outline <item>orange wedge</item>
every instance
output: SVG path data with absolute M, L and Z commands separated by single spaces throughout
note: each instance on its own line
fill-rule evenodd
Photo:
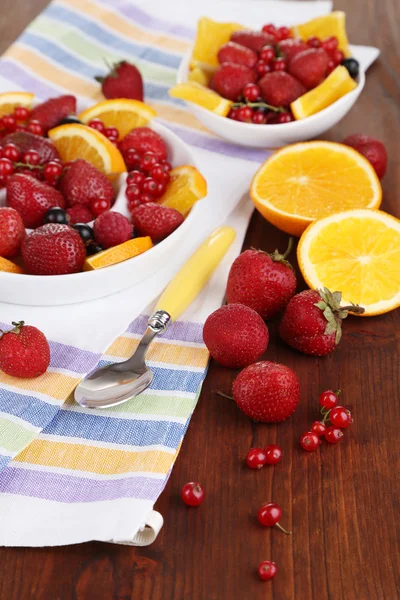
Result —
M 1 271 L 5 272 L 22 274 L 23 272 L 22 268 L 17 265 L 11 261 L 6 259 L 2 257 L 0 257 L 0 273 Z
M 80 114 L 79 118 L 84 124 L 88 124 L 92 119 L 99 119 L 108 127 L 115 126 L 118 130 L 121 138 L 123 137 L 133 129 L 139 127 L 146 126 L 152 118 L 156 116 L 156 112 L 151 107 L 144 103 L 137 100 L 127 99 L 117 99 L 105 100 L 87 109 Z
M 224 98 L 214 91 L 205 87 L 199 83 L 193 82 L 189 82 L 185 83 L 181 83 L 176 85 L 169 90 L 169 94 L 173 97 L 181 99 L 196 104 L 221 116 L 226 116 L 229 112 L 233 103 L 231 101 Z
M 107 249 L 87 258 L 84 265 L 84 271 L 95 270 L 125 261 L 144 252 L 153 246 L 151 238 L 147 236 L 133 239 L 127 241 L 122 244 Z
M 85 125 L 77 124 L 68 124 L 56 127 L 49 131 L 48 135 L 54 143 L 61 157 L 63 163 L 69 162 L 79 158 L 85 159 L 101 171 L 107 175 L 121 173 L 127 170 L 122 156 L 118 149 L 104 135 L 93 129 Z
M 170 173 L 171 178 L 166 191 L 159 201 L 163 205 L 178 210 L 181 214 L 185 216 L 196 202 L 207 195 L 207 182 L 201 174 L 195 167 L 189 165 L 185 165 L 173 169 Z
M 300 236 L 307 226 L 315 220 L 346 209 L 365 208 L 379 208 L 382 197 L 382 189 L 378 178 L 370 162 L 355 150 L 344 145 L 325 141 L 313 141 L 290 145 L 276 152 L 268 158 L 255 175 L 251 184 L 250 195 L 256 207 L 265 218 L 280 229 L 292 235 Z
M 204 17 L 198 20 L 197 32 L 191 60 L 191 67 L 197 66 L 206 70 L 216 70 L 219 65 L 217 55 L 220 47 L 229 41 L 231 36 L 234 31 L 245 29 L 245 27 L 239 24 L 230 22 L 218 22 L 206 17 Z
M 346 56 L 351 56 L 350 48 L 346 31 L 346 14 L 342 11 L 333 11 L 327 15 L 315 18 L 305 23 L 293 27 L 292 32 L 294 36 L 305 40 L 312 36 L 316 36 L 322 39 L 331 36 L 337 37 L 339 44 L 339 49 L 343 51 Z
M 23 107 L 30 108 L 32 104 L 34 98 L 34 94 L 25 92 L 15 91 L 17 92 L 6 92 L 0 94 L 0 117 L 4 116 L 3 115 L 12 113 L 16 107 Z
M 189 71 L 188 77 L 188 81 L 191 82 L 197 83 L 203 86 L 208 86 L 210 82 L 211 78 L 210 72 L 204 71 L 206 70 L 199 68 L 201 67 L 195 67 L 195 68 Z

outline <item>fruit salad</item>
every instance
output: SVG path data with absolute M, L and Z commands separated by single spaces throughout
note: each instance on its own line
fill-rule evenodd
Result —
M 308 117 L 322 110 L 355 88 L 359 69 L 359 63 L 351 57 L 345 27 L 345 13 L 337 11 L 292 28 L 267 24 L 259 30 L 251 30 L 234 23 L 218 23 L 204 17 L 199 22 L 187 82 L 178 84 L 169 91 L 172 96 L 197 104 L 219 115 L 236 121 L 261 125 L 283 124 Z
M 76 115 L 76 97 L 64 95 L 33 106 L 34 95 L 21 92 L 9 92 L 0 96 L 0 271 L 38 275 L 60 275 L 103 268 L 137 256 L 163 240 L 180 226 L 196 201 L 207 195 L 207 184 L 199 171 L 192 165 L 173 166 L 169 161 L 168 148 L 164 139 L 148 126 L 155 113 L 153 109 L 137 99 L 108 99 Z

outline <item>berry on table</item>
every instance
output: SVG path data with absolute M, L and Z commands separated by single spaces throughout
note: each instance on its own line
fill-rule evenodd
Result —
M 96 118 L 94 119 L 93 119 L 88 123 L 89 127 L 90 127 L 100 132 L 100 133 L 104 133 L 105 129 L 105 125 L 104 124 L 100 119 Z
M 386 172 L 388 159 L 386 148 L 382 142 L 370 136 L 359 134 L 354 134 L 345 138 L 342 143 L 352 147 L 365 157 L 373 166 L 379 179 L 383 178 Z
M 259 98 L 260 94 L 260 89 L 256 84 L 248 83 L 243 89 L 242 93 L 245 99 L 249 101 L 250 102 L 254 102 Z
M 275 51 L 273 47 L 269 45 L 267 45 L 262 49 L 259 56 L 260 56 L 260 60 L 261 60 L 268 64 L 272 62 L 275 58 Z
M 259 469 L 263 467 L 267 462 L 267 458 L 266 454 L 264 450 L 260 448 L 251 448 L 248 453 L 246 457 L 246 463 L 249 468 L 254 469 Z
M 90 210 L 94 217 L 97 217 L 110 209 L 110 201 L 104 198 L 98 198 L 93 200 L 92 201 L 90 205 Z
M 346 68 L 352 78 L 356 78 L 358 76 L 359 72 L 359 64 L 357 60 L 353 58 L 345 58 L 342 62 L 341 64 Z
M 280 529 L 286 534 L 290 535 L 291 533 L 286 530 L 281 526 L 279 522 L 281 518 L 282 514 L 282 510 L 279 505 L 273 502 L 269 502 L 262 505 L 257 514 L 258 521 L 263 525 L 269 527 L 276 526 Z
M 310 432 L 303 433 L 300 439 L 300 443 L 303 449 L 309 452 L 315 451 L 321 443 L 319 437 L 315 432 L 309 431 Z
M 331 410 L 329 414 L 329 418 L 333 426 L 345 429 L 349 428 L 353 421 L 351 414 L 349 410 L 342 406 L 336 406 Z
M 278 571 L 276 564 L 272 561 L 264 561 L 262 562 L 261 562 L 258 568 L 258 574 L 261 580 L 267 581 L 273 579 L 276 575 Z
M 189 506 L 193 507 L 197 507 L 203 502 L 204 498 L 204 490 L 200 483 L 196 482 L 187 482 L 182 488 L 181 493 L 181 497 L 184 503 Z
M 21 157 L 21 153 L 20 151 L 15 144 L 11 143 L 8 143 L 2 148 L 1 153 L 1 157 L 7 158 L 13 162 L 17 162 L 19 161 Z
M 343 436 L 344 435 L 342 431 L 338 428 L 334 426 L 332 426 L 327 429 L 325 433 L 325 437 L 326 441 L 332 444 L 335 444 L 339 442 Z
M 327 428 L 325 424 L 323 422 L 319 421 L 314 421 L 311 426 L 311 427 L 310 431 L 319 437 L 325 434 Z
M 287 61 L 283 58 L 279 57 L 272 62 L 272 70 L 275 71 L 286 71 L 288 66 L 287 63 Z
M 81 223 L 77 223 L 73 225 L 73 228 L 77 231 L 85 245 L 87 245 L 92 242 L 94 241 L 94 234 L 93 229 L 89 226 L 85 224 Z
M 318 37 L 314 36 L 312 36 L 307 39 L 306 44 L 311 48 L 317 48 L 321 47 L 321 41 Z
M 251 122 L 253 113 L 251 107 L 247 106 L 243 106 L 239 109 L 238 114 L 238 120 L 242 122 Z
M 59 207 L 51 208 L 45 213 L 43 223 L 54 223 L 63 224 L 67 225 L 69 221 L 68 216 L 65 210 Z
M 30 120 L 28 124 L 27 125 L 27 131 L 35 135 L 42 136 L 43 136 L 44 132 L 42 125 L 38 121 L 34 120 Z
M 11 331 L 5 332 L 1 332 L 0 339 L 0 369 L 5 373 L 11 376 L 25 378 L 35 378 L 45 373 L 50 363 L 50 350 L 48 342 L 44 334 L 35 327 L 25 325 L 24 321 L 11 323 L 14 327 Z
M 28 108 L 21 106 L 22 107 L 17 107 L 15 108 L 13 116 L 15 117 L 16 121 L 25 121 L 29 118 L 30 114 L 30 110 Z
M 319 404 L 326 409 L 331 409 L 337 405 L 338 403 L 338 395 L 341 391 L 337 391 L 336 393 L 331 390 L 327 390 L 323 392 L 322 392 L 319 397 Z
M 265 448 L 266 460 L 266 464 L 271 465 L 275 465 L 282 461 L 283 453 L 282 449 L 277 445 L 275 444 L 270 444 Z

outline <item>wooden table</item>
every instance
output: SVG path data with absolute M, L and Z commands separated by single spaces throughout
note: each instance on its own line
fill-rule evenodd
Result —
M 294 417 L 279 426 L 256 425 L 241 414 L 234 404 L 217 397 L 213 390 L 229 391 L 236 373 L 213 364 L 169 482 L 156 507 L 165 517 L 165 525 L 156 542 L 149 548 L 139 549 L 96 543 L 49 549 L 0 549 L 0 600 L 137 600 L 394 600 L 400 597 L 400 568 L 399 357 L 399 311 L 380 317 L 365 319 L 350 318 L 345 324 L 343 341 L 337 351 L 325 359 L 315 359 L 292 352 L 276 340 L 276 323 L 271 324 L 271 342 L 265 357 L 284 363 L 295 370 L 301 381 L 302 401 Z M 394 0 L 337 0 L 334 7 L 347 10 L 350 39 L 359 44 L 371 44 L 381 48 L 382 56 L 369 72 L 366 87 L 353 111 L 325 137 L 337 141 L 356 131 L 374 135 L 385 142 L 390 158 L 389 171 L 383 182 L 384 198 L 383 209 L 400 217 L 399 121 L 400 83 L 399 72 L 400 44 L 397 38 L 400 19 L 400 3 Z M 356 422 L 338 447 L 322 446 L 318 452 L 307 454 L 297 444 L 301 434 L 317 416 L 317 396 L 324 388 L 343 389 L 343 402 L 353 410 Z M 3 0 L 0 15 L 0 51 L 4 51 L 31 19 L 47 4 L 47 0 Z M 269 251 L 285 245 L 286 237 L 257 215 L 253 216 L 244 247 L 255 246 Z M 254 472 L 243 466 L 243 458 L 251 446 L 264 446 L 276 442 L 285 450 L 282 464 Z M 277 501 L 284 510 L 283 525 L 293 530 L 292 537 L 258 526 L 255 514 L 262 501 Z M 178 498 L 181 485 L 193 479 L 203 483 L 207 497 L 200 509 L 187 509 Z M 280 571 L 273 582 L 259 582 L 255 571 L 260 561 L 270 559 L 276 562 Z

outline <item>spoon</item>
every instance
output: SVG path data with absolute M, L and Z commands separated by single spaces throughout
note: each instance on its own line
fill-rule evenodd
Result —
M 214 231 L 199 247 L 170 282 L 158 301 L 155 311 L 149 318 L 147 328 L 133 356 L 124 362 L 113 364 L 97 369 L 81 381 L 75 390 L 74 396 L 76 401 L 82 406 L 90 408 L 105 408 L 123 403 L 136 396 L 146 389 L 152 382 L 154 374 L 146 365 L 145 358 L 148 347 L 156 336 L 162 334 L 170 323 L 178 318 L 188 307 L 203 288 L 226 253 L 235 238 L 236 234 L 232 227 L 223 226 Z

